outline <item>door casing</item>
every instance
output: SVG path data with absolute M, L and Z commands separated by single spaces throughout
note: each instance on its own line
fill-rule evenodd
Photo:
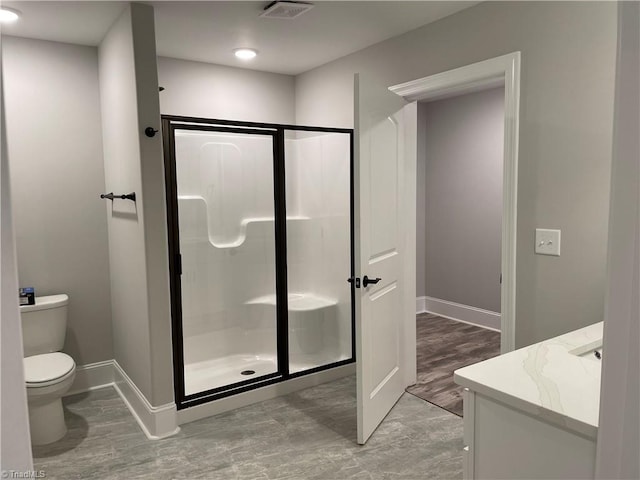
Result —
M 474 92 L 503 85 L 505 90 L 504 155 L 503 169 L 502 238 L 502 253 L 501 257 L 502 271 L 501 302 L 501 354 L 515 349 L 516 320 L 516 254 L 517 232 L 517 193 L 520 81 L 520 71 L 521 55 L 519 51 L 508 54 L 415 80 L 389 87 L 389 90 L 410 102 L 440 99 Z M 415 247 L 406 252 L 406 270 L 408 275 L 415 274 L 416 252 Z M 412 298 L 406 297 L 406 309 L 415 303 L 415 292 Z M 413 339 L 408 341 L 408 348 L 415 347 L 415 333 Z M 415 204 L 415 191 L 406 193 L 412 195 Z M 417 143 L 417 137 L 411 141 L 413 145 Z

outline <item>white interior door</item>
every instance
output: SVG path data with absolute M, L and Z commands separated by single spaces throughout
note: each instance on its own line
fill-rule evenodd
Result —
M 416 103 L 407 105 L 403 98 L 390 92 L 386 87 L 356 75 L 355 84 L 355 120 L 356 254 L 356 273 L 359 277 L 360 288 L 356 290 L 356 330 L 358 443 L 365 443 L 402 394 L 406 386 L 415 382 L 415 145 L 417 115 Z M 365 285 L 371 279 L 378 283 Z

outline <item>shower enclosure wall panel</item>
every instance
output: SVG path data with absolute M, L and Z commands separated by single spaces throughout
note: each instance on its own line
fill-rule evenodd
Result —
M 241 372 L 254 371 L 254 377 L 277 372 L 276 313 L 253 309 L 250 300 L 268 292 L 275 292 L 275 258 L 273 172 L 273 149 L 271 136 L 208 132 L 176 131 L 176 172 L 182 264 L 182 315 L 185 376 L 185 391 L 187 395 L 245 380 Z

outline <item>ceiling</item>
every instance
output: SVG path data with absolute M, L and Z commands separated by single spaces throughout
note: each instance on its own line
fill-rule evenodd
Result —
M 478 1 L 331 1 L 315 0 L 314 8 L 293 20 L 263 18 L 259 16 L 269 1 L 161 1 L 141 2 L 153 5 L 155 11 L 157 55 L 292 75 L 296 75 L 384 40 L 409 31 L 479 3 Z M 126 2 L 74 1 L 3 1 L 2 4 L 20 10 L 23 17 L 14 24 L 2 27 L 3 34 L 93 46 L 98 45 L 113 22 L 125 8 Z M 260 55 L 250 62 L 238 61 L 231 52 L 238 47 L 256 48 Z

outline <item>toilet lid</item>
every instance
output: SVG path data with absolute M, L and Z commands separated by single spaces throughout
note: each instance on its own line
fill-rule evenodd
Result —
M 45 354 L 35 355 L 24 358 L 24 366 L 26 383 L 30 384 L 48 382 L 64 376 L 70 372 L 75 366 L 74 360 L 68 355 L 61 352 L 54 352 Z

